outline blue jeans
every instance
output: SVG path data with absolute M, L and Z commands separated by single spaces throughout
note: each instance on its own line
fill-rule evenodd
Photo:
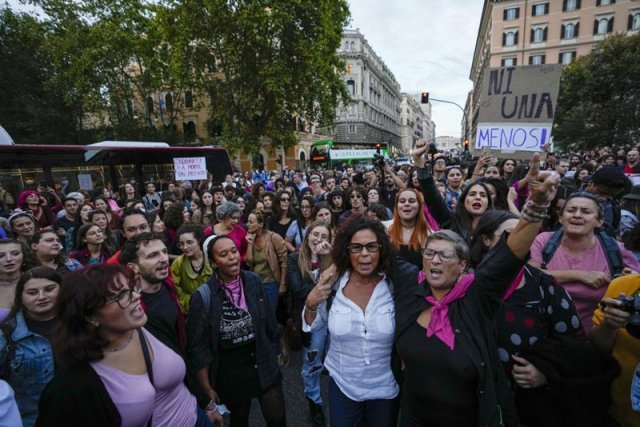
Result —
M 212 424 L 208 417 L 203 409 L 196 407 L 197 413 L 197 418 L 194 427 L 212 427 Z
M 394 426 L 397 421 L 397 398 L 391 399 L 385 399 L 369 400 L 360 402 L 352 400 L 343 394 L 333 379 L 330 377 L 329 386 L 329 397 L 330 423 L 331 427 L 389 427 Z
M 321 329 L 317 330 L 310 333 L 310 346 L 303 346 L 302 352 L 303 358 L 302 370 L 301 372 L 303 380 L 305 396 L 318 405 L 322 405 L 322 400 L 320 390 L 320 376 L 323 369 L 323 364 L 322 362 L 325 351 L 325 346 L 327 335 L 327 325 Z
M 264 292 L 269 304 L 270 308 L 275 317 L 277 308 L 279 295 L 279 284 L 276 282 L 263 283 Z

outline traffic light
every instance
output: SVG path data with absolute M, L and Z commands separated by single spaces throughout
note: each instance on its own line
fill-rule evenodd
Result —
M 429 92 L 422 92 L 421 97 L 421 103 L 424 104 L 428 104 L 429 102 Z
M 470 140 L 466 139 L 464 141 L 464 151 L 467 152 L 469 151 L 469 141 Z

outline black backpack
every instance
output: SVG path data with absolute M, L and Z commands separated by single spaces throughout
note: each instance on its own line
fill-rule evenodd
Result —
M 623 264 L 621 251 L 616 240 L 604 231 L 599 229 L 596 229 L 595 234 L 605 254 L 612 278 L 615 278 L 620 276 L 624 267 Z M 563 234 L 563 229 L 560 229 L 553 234 L 546 244 L 542 252 L 542 261 L 541 268 L 546 270 L 548 261 L 549 262 L 560 245 Z

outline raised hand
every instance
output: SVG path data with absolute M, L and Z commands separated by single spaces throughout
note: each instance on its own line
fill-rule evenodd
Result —
M 527 184 L 530 191 L 530 200 L 539 205 L 543 205 L 550 204 L 554 198 L 559 184 L 560 184 L 560 175 L 554 171 L 540 171 L 540 153 L 534 153 L 532 160 L 532 165 L 526 177 Z

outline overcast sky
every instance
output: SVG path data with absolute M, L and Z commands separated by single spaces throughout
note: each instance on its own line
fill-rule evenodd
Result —
M 403 92 L 412 93 L 428 91 L 431 97 L 455 102 L 464 107 L 468 91 L 473 87 L 469 75 L 484 0 L 349 0 L 351 15 L 351 29 L 358 28 L 378 55 L 394 74 Z M 455 106 L 432 101 L 432 118 L 436 125 L 436 136 L 446 135 L 460 137 L 462 112 Z

